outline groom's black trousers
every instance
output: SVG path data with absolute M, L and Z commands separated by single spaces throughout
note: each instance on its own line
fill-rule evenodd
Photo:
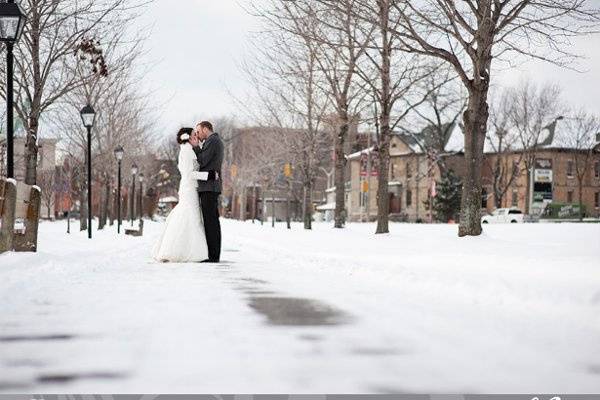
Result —
M 221 230 L 219 218 L 218 201 L 220 194 L 216 192 L 199 192 L 201 206 L 204 222 L 207 243 L 209 255 L 209 260 L 213 262 L 219 262 L 221 250 Z

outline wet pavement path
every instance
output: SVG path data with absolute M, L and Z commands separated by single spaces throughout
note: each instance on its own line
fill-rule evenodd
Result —
M 327 390 L 330 377 L 347 385 L 351 376 L 359 377 L 369 364 L 400 353 L 385 347 L 365 347 L 360 332 L 354 330 L 355 317 L 351 312 L 317 298 L 304 297 L 281 289 L 275 284 L 253 274 L 253 268 L 260 268 L 260 260 L 247 259 L 237 248 L 226 248 L 223 255 L 229 260 L 217 265 L 191 264 L 170 265 L 147 263 L 132 270 L 119 270 L 119 259 L 136 256 L 140 248 L 109 256 L 105 266 L 93 266 L 96 272 L 90 274 L 85 265 L 70 271 L 71 265 L 55 265 L 45 271 L 49 289 L 42 293 L 29 292 L 23 285 L 22 301 L 28 303 L 22 308 L 14 304 L 0 321 L 0 392 L 113 392 L 168 391 L 195 392 L 226 391 L 255 392 Z M 352 379 L 354 390 L 378 391 L 375 387 Z M 341 350 L 339 344 L 344 335 L 353 343 L 348 350 Z M 53 287 L 52 280 L 58 280 L 59 287 Z M 353 359 L 350 366 L 345 359 Z

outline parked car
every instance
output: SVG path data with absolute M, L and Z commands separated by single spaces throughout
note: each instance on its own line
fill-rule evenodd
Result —
M 522 211 L 518 209 L 514 208 L 501 208 L 496 210 L 490 215 L 483 216 L 481 220 L 482 224 L 493 223 L 524 223 L 524 215 Z

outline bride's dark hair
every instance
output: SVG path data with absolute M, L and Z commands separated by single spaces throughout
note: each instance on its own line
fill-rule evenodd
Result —
M 177 143 L 180 144 L 188 143 L 189 141 L 189 136 L 190 138 L 193 132 L 193 128 L 185 127 L 179 130 L 177 134 Z M 188 136 L 188 138 L 186 139 L 182 139 L 183 134 L 184 135 L 187 134 Z

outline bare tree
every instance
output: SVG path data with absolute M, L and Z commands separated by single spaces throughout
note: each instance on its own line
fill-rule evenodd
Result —
M 502 91 L 492 98 L 490 102 L 490 123 L 491 127 L 486 134 L 486 138 L 488 145 L 494 154 L 486 158 L 487 161 L 484 167 L 489 169 L 491 173 L 492 186 L 495 208 L 501 208 L 505 195 L 516 181 L 522 172 L 521 164 L 524 156 L 524 152 L 519 151 L 519 136 L 515 131 L 512 118 L 514 103 L 514 91 L 509 89 Z
M 334 224 L 335 228 L 343 228 L 345 222 L 346 162 L 345 146 L 351 124 L 356 122 L 361 110 L 366 106 L 365 99 L 369 93 L 359 81 L 357 67 L 363 57 L 371 38 L 371 31 L 362 29 L 359 25 L 359 20 L 352 11 L 359 3 L 355 0 L 339 0 L 333 7 L 328 0 L 313 1 L 304 0 L 295 2 L 281 1 L 281 13 L 272 17 L 281 28 L 312 43 L 317 54 L 315 58 L 316 66 L 323 78 L 323 90 L 331 101 L 335 116 L 332 123 L 335 134 L 334 146 L 335 199 Z
M 569 52 L 570 38 L 594 32 L 600 19 L 600 12 L 583 0 L 468 0 L 457 2 L 453 0 L 425 0 L 417 2 L 406 0 L 388 0 L 398 12 L 399 24 L 387 28 L 399 36 L 398 48 L 410 53 L 426 55 L 442 60 L 453 66 L 468 92 L 469 98 L 463 121 L 465 128 L 465 167 L 459 236 L 478 235 L 482 232 L 480 220 L 482 160 L 489 113 L 487 98 L 492 74 L 492 61 L 506 61 L 509 65 L 519 56 L 547 61 L 562 66 L 569 66 L 575 56 Z
M 272 152 L 272 161 L 261 174 L 264 178 L 270 174 L 269 184 L 272 188 L 285 163 L 291 163 L 294 167 L 294 171 L 304 188 L 303 203 L 304 225 L 305 229 L 312 229 L 312 194 L 315 181 L 323 172 L 323 167 L 327 165 L 332 148 L 331 137 L 323 129 L 325 119 L 331 105 L 328 97 L 323 90 L 323 78 L 318 67 L 318 45 L 311 37 L 292 34 L 273 23 L 270 17 L 264 17 L 268 29 L 258 38 L 261 44 L 256 46 L 257 55 L 254 61 L 245 65 L 245 71 L 254 89 L 254 102 L 258 109 L 250 113 L 255 115 L 263 126 L 270 126 L 276 128 L 280 134 L 279 140 L 282 145 L 282 153 Z M 317 24 L 318 20 L 314 17 L 303 20 L 307 24 Z
M 42 115 L 52 110 L 53 106 L 66 95 L 80 87 L 90 75 L 105 74 L 102 53 L 98 45 L 107 35 L 123 29 L 124 21 L 132 19 L 132 13 L 142 4 L 136 0 L 83 0 L 75 2 L 66 0 L 24 0 L 21 4 L 28 17 L 22 37 L 15 49 L 15 109 L 17 115 L 26 127 L 25 180 L 27 184 L 35 184 L 37 169 L 37 141 Z M 74 66 L 85 64 L 88 72 L 84 75 L 80 74 Z M 0 94 L 5 98 L 5 85 L 1 85 Z M 5 80 L 5 70 L 0 71 Z
M 425 63 L 421 56 L 398 51 L 400 35 L 396 34 L 399 28 L 399 19 L 392 0 L 378 0 L 374 1 L 360 0 L 353 11 L 365 22 L 363 29 L 372 33 L 365 62 L 357 65 L 357 71 L 367 91 L 371 93 L 378 106 L 378 125 L 376 153 L 379 159 L 377 200 L 378 208 L 376 234 L 389 233 L 389 191 L 388 186 L 390 165 L 389 148 L 393 131 L 410 112 L 424 102 L 428 94 L 419 93 L 417 89 L 423 79 L 435 72 L 436 67 Z
M 39 174 L 38 181 L 38 185 L 41 190 L 41 202 L 43 207 L 46 207 L 47 212 L 47 216 L 51 219 L 53 214 L 52 209 L 54 203 L 56 192 L 56 172 L 54 168 L 50 169 L 44 170 Z
M 561 101 L 560 88 L 552 84 L 545 84 L 540 86 L 524 80 L 519 86 L 509 91 L 510 100 L 510 122 L 517 135 L 518 144 L 522 152 L 522 158 L 527 176 L 527 190 L 526 213 L 531 213 L 530 205 L 532 177 L 536 156 L 541 146 L 552 144 L 558 120 L 562 119 L 564 108 Z
M 93 104 L 96 110 L 96 121 L 92 133 L 92 164 L 94 181 L 103 187 L 97 211 L 100 218 L 99 228 L 103 227 L 110 211 L 110 204 L 119 203 L 110 199 L 114 194 L 110 187 L 116 186 L 114 150 L 118 145 L 126 149 L 123 164 L 126 170 L 134 161 L 143 169 L 150 170 L 154 158 L 153 151 L 148 145 L 155 133 L 155 121 L 150 118 L 154 106 L 150 102 L 150 93 L 140 88 L 145 71 L 139 69 L 139 60 L 142 53 L 145 36 L 136 32 L 131 34 L 125 30 L 116 30 L 106 37 L 106 49 L 103 53 L 103 66 L 105 73 L 98 69 L 94 75 L 88 76 L 86 67 L 79 64 L 72 66 L 74 76 L 79 76 L 82 83 L 77 87 L 62 96 L 60 103 L 55 106 L 49 122 L 57 131 L 62 132 L 62 146 L 71 159 L 83 168 L 87 145 L 87 134 L 81 123 L 78 111 L 82 104 Z M 85 179 L 85 175 L 78 175 L 81 179 Z
M 423 103 L 413 110 L 416 117 L 402 124 L 402 131 L 408 133 L 415 140 L 421 151 L 429 155 L 442 172 L 447 171 L 446 158 L 446 148 L 452 135 L 459 124 L 460 118 L 466 106 L 466 97 L 452 69 L 448 67 L 438 67 L 436 72 L 425 77 L 420 84 L 421 91 L 427 94 Z M 406 125 L 422 127 L 425 122 L 423 130 L 416 131 Z
M 581 221 L 583 218 L 583 187 L 586 176 L 590 170 L 591 162 L 596 141 L 596 136 L 600 131 L 600 120 L 595 116 L 588 113 L 584 110 L 578 110 L 573 116 L 565 118 L 564 124 L 565 128 L 561 130 L 559 142 L 573 151 L 572 155 L 578 187 L 579 217 Z

